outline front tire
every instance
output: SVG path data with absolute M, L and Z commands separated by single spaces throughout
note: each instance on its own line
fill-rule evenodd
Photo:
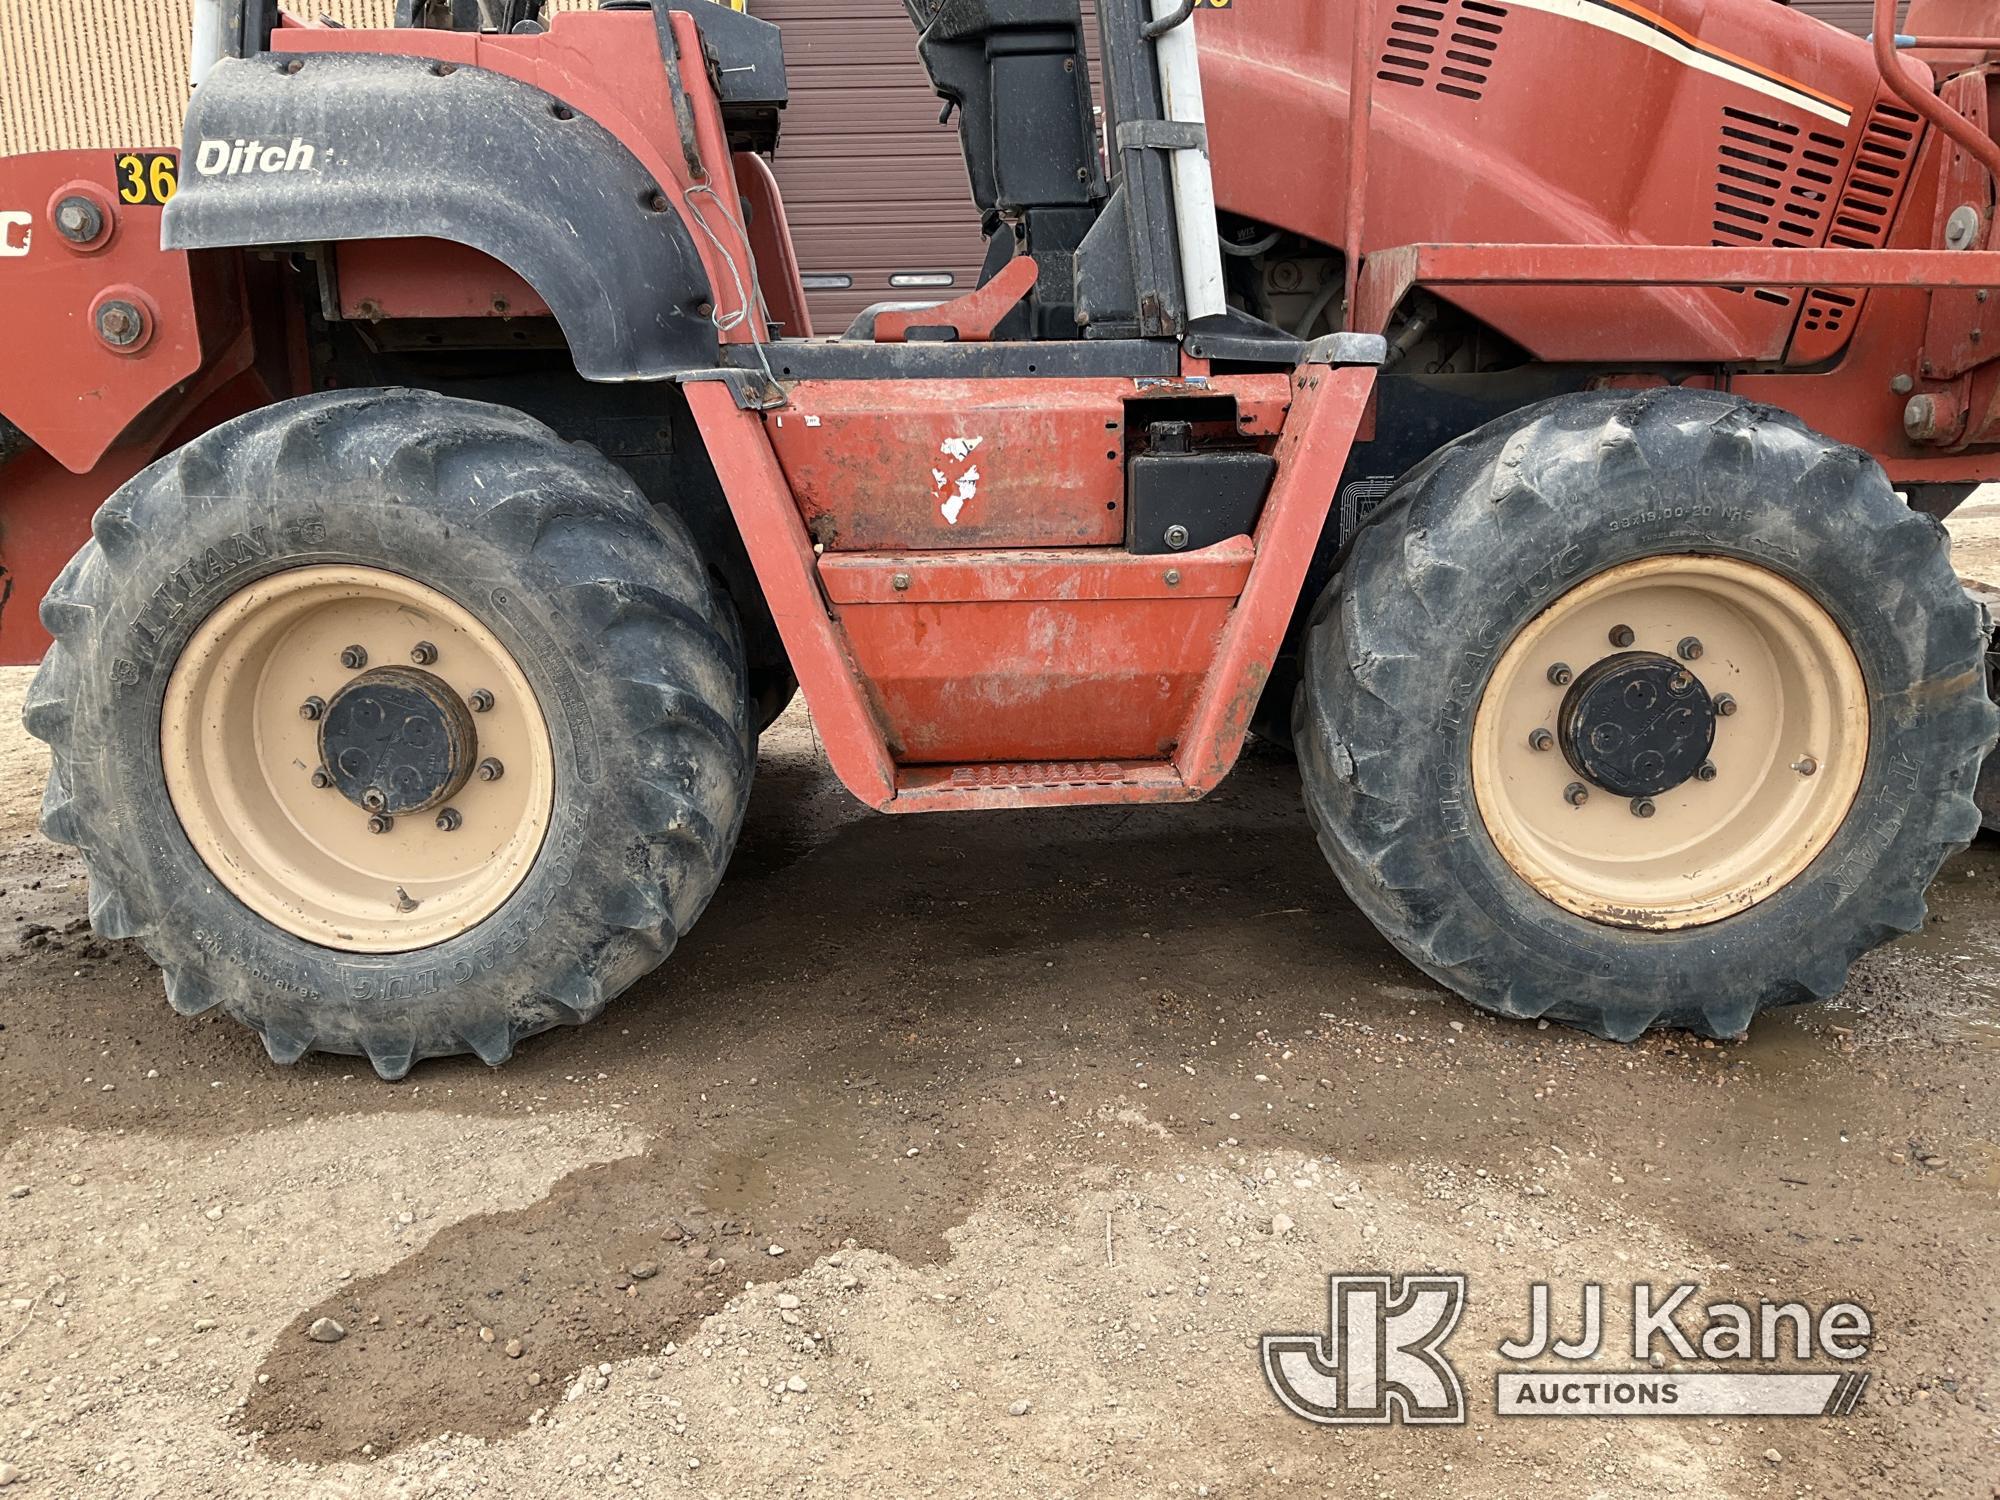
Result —
M 585 1020 L 665 958 L 713 896 L 743 819 L 754 759 L 740 631 L 684 525 L 647 502 L 617 468 L 511 410 L 406 390 L 315 395 L 264 409 L 215 429 L 133 479 L 97 513 L 92 540 L 51 588 L 42 615 L 55 640 L 29 692 L 24 723 L 53 749 L 43 831 L 83 851 L 96 931 L 138 940 L 163 971 L 173 1007 L 189 1015 L 217 1006 L 255 1029 L 280 1063 L 312 1050 L 364 1056 L 388 1079 L 425 1057 L 469 1052 L 498 1065 L 524 1035 Z
M 1935 521 L 1903 505 L 1876 464 L 1778 412 L 1711 392 L 1573 395 L 1519 411 L 1447 447 L 1414 472 L 1360 533 L 1313 617 L 1296 728 L 1306 799 L 1324 851 L 1352 898 L 1414 964 L 1480 1006 L 1511 1017 L 1552 1017 L 1621 1040 L 1659 1024 L 1732 1037 L 1762 1008 L 1833 996 L 1857 956 L 1923 921 L 1926 884 L 1980 826 L 1971 791 L 2000 719 L 1983 690 L 1983 613 L 1959 588 Z

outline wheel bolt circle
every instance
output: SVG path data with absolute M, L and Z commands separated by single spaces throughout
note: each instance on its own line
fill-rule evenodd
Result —
M 445 807 L 438 814 L 435 820 L 435 825 L 440 831 L 449 832 L 455 831 L 461 826 L 462 820 L 461 814 L 454 808 Z
M 348 670 L 360 670 L 368 664 L 368 654 L 364 648 L 357 644 L 343 648 L 340 657 L 341 665 Z
M 322 717 L 326 707 L 325 700 L 315 695 L 307 698 L 300 706 L 299 712 L 302 719 L 309 721 L 316 721 Z
M 1528 741 L 1531 748 L 1539 752 L 1546 752 L 1553 748 L 1554 738 L 1551 732 L 1545 727 L 1538 727 L 1530 733 Z
M 385 834 L 393 828 L 394 818 L 385 814 L 377 814 L 370 817 L 367 824 L 368 831 L 375 835 Z
M 1615 647 L 1622 649 L 1632 646 L 1636 638 L 1633 629 L 1628 625 L 1621 624 L 1612 628 L 1609 634 L 1610 643 Z
M 481 761 L 477 768 L 478 778 L 483 781 L 490 782 L 500 779 L 504 773 L 504 765 L 497 759 L 489 757 Z
M 1630 809 L 1633 815 L 1643 819 L 1653 817 L 1656 812 L 1656 806 L 1650 798 L 1641 797 L 1633 799 L 1630 805 Z
M 484 713 L 490 711 L 495 705 L 494 695 L 489 691 L 482 688 L 473 692 L 468 700 L 468 704 L 475 713 Z
M 1700 659 L 1703 654 L 1703 645 L 1697 637 L 1690 636 L 1682 639 L 1677 645 L 1677 653 L 1682 660 L 1692 661 Z
M 1563 794 L 1566 802 L 1573 807 L 1581 807 L 1589 798 L 1589 789 L 1582 782 L 1571 782 L 1565 789 Z
M 1731 694 L 1724 693 L 1716 696 L 1712 701 L 1713 710 L 1718 716 L 1725 717 L 1733 715 L 1737 710 L 1738 704 Z
M 437 646 L 427 641 L 420 641 L 411 649 L 410 656 L 413 663 L 419 666 L 428 666 L 436 662 L 438 655 Z
M 1549 667 L 1547 673 L 1547 681 L 1556 686 L 1567 686 L 1573 679 L 1573 672 L 1566 663 L 1558 662 Z
M 1717 775 L 1717 769 L 1712 761 L 1702 763 L 1695 773 L 1696 779 L 1703 782 L 1713 781 Z

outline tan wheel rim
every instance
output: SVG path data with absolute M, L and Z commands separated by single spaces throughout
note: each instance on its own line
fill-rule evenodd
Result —
M 498 909 L 524 880 L 541 847 L 553 809 L 554 759 L 544 715 L 511 653 L 468 611 L 431 588 L 382 569 L 326 566 L 276 573 L 232 596 L 203 623 L 179 660 L 167 686 L 160 731 L 165 777 L 173 807 L 193 847 L 216 878 L 252 911 L 287 932 L 330 948 L 371 954 L 428 947 L 469 929 Z M 329 740 L 346 769 L 328 786 L 322 739 L 331 723 L 347 731 L 363 722 L 377 736 L 362 747 L 352 739 Z M 386 768 L 405 740 L 422 747 L 433 781 L 421 783 L 409 765 Z M 352 796 L 357 781 L 371 786 L 358 797 L 381 803 L 378 780 L 402 801 L 386 820 Z M 438 708 L 396 721 L 394 691 Z M 439 724 L 447 729 L 449 756 L 437 750 Z
M 1862 780 L 1869 733 L 1866 686 L 1858 660 L 1833 618 L 1802 590 L 1767 569 L 1732 559 L 1686 555 L 1640 560 L 1598 575 L 1563 595 L 1526 626 L 1503 653 L 1477 707 L 1472 746 L 1473 791 L 1480 818 L 1506 862 L 1548 900 L 1585 917 L 1617 926 L 1663 930 L 1716 922 L 1780 892 L 1825 849 L 1847 814 Z M 1616 686 L 1615 671 L 1660 671 L 1659 657 L 1694 681 L 1673 689 L 1713 705 L 1713 739 L 1705 767 L 1671 788 L 1635 798 L 1590 779 L 1577 762 L 1602 770 L 1588 749 L 1598 734 L 1624 745 L 1626 729 L 1586 718 L 1571 688 Z

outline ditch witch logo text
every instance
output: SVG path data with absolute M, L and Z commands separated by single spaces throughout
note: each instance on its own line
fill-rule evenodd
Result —
M 1497 1374 L 1496 1409 L 1502 1416 L 1778 1416 L 1843 1415 L 1855 1410 L 1869 1379 L 1867 1372 L 1843 1367 L 1867 1355 L 1873 1326 L 1867 1311 L 1848 1301 L 1815 1312 L 1800 1302 L 1715 1302 L 1696 1308 L 1697 1285 L 1680 1284 L 1662 1294 L 1646 1283 L 1631 1287 L 1630 1355 L 1637 1364 L 1674 1359 L 1738 1366 L 1729 1370 L 1581 1369 L 1606 1353 L 1604 1287 L 1592 1282 L 1582 1287 L 1575 1338 L 1562 1338 L 1553 1326 L 1549 1286 L 1538 1282 L 1530 1290 L 1526 1335 L 1498 1344 L 1505 1367 Z M 1319 1424 L 1464 1424 L 1467 1410 L 1460 1374 L 1443 1351 L 1465 1308 L 1468 1282 L 1463 1275 L 1330 1275 L 1327 1334 L 1268 1334 L 1262 1340 L 1263 1373 L 1280 1401 L 1297 1416 Z M 1841 1363 L 1827 1372 L 1758 1368 L 1786 1358 L 1807 1362 L 1821 1357 Z

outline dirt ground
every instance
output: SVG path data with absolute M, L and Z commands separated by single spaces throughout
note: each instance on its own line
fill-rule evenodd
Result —
M 1307 833 L 1290 764 L 1258 750 L 1217 797 L 1195 809 L 888 819 L 863 814 L 831 780 L 797 709 L 767 739 L 754 805 L 731 875 L 695 936 L 593 1028 L 538 1039 L 505 1069 L 433 1062 L 396 1087 L 342 1058 L 274 1068 L 251 1034 L 223 1018 L 177 1019 L 139 951 L 90 936 L 80 864 L 33 833 L 41 749 L 15 729 L 25 672 L 0 675 L 0 1476 L 12 1496 L 894 1495 L 1247 1495 L 1279 1490 L 1370 1496 L 1995 1496 L 2000 1467 L 2000 842 L 1984 841 L 1946 866 L 1927 929 L 1863 961 L 1837 1003 L 1763 1018 L 1739 1046 L 1657 1035 L 1632 1048 L 1483 1017 L 1410 970 L 1345 901 Z M 1499 1421 L 1491 1411 L 1497 1342 L 1521 1331 L 1531 1281 L 1577 1284 L 1699 1281 L 1711 1293 L 1866 1305 L 1878 1330 L 1865 1402 L 1841 1420 Z M 1259 1374 L 1258 1334 L 1324 1329 L 1329 1271 L 1466 1271 L 1472 1303 L 1451 1345 L 1473 1412 L 1464 1428 L 1314 1428 L 1282 1411 Z M 1978 505 L 1961 530 L 1960 565 L 2000 560 L 2000 505 Z M 348 1331 L 331 1345 L 305 1336 L 325 1316 Z

